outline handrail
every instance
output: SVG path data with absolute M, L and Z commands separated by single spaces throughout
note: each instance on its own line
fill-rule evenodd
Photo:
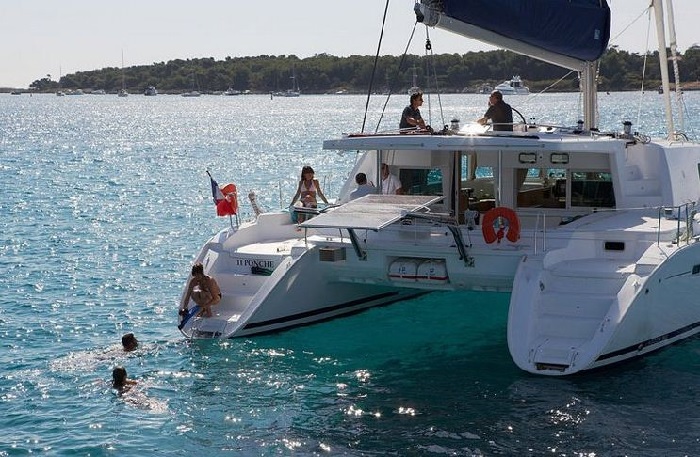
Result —
M 665 207 L 658 207 L 658 214 L 657 244 L 660 244 L 661 220 L 662 216 L 668 219 L 674 219 L 677 221 L 676 228 L 676 232 L 673 243 L 678 244 L 685 240 L 686 245 L 690 243 L 690 240 L 694 238 L 693 220 L 696 213 L 697 202 L 689 202 L 677 206 Z M 683 216 L 683 225 L 681 222 L 681 216 Z
M 657 207 L 658 219 L 657 230 L 657 244 L 661 244 L 661 218 L 672 219 L 677 221 L 675 232 L 672 242 L 676 244 L 683 242 L 689 244 L 695 238 L 694 227 L 694 220 L 695 216 L 698 212 L 698 202 L 689 202 L 674 206 L 663 206 Z M 548 215 L 542 211 L 529 213 L 535 216 L 535 224 L 532 237 L 533 243 L 533 254 L 537 254 L 541 251 L 543 252 L 547 250 L 547 227 L 546 221 Z M 597 208 L 592 212 L 642 211 L 647 211 L 654 208 L 640 208 Z M 541 239 L 539 234 L 541 230 Z

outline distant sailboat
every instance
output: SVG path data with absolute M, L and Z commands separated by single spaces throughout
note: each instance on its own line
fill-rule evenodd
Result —
M 417 74 L 415 66 L 413 68 L 412 82 L 412 86 L 408 91 L 408 95 L 411 95 L 417 93 L 422 92 L 420 87 L 417 84 Z
M 195 89 L 197 88 L 196 77 L 194 73 L 192 75 L 192 90 L 181 94 L 184 97 L 197 97 L 201 96 L 201 93 L 197 90 Z
M 291 88 L 286 90 L 287 91 L 276 92 L 272 95 L 283 97 L 299 97 L 301 93 L 297 82 L 296 81 L 296 77 L 294 69 L 293 73 L 290 79 L 292 80 L 292 84 Z
M 59 67 L 59 71 L 58 86 L 58 90 L 56 93 L 57 96 L 65 96 L 65 94 L 61 89 L 61 84 L 62 70 L 60 66 Z
M 124 69 L 124 65 L 123 50 L 122 52 L 121 66 L 122 82 L 122 87 L 118 93 L 119 98 L 120 97 L 128 97 L 129 94 L 126 88 L 125 79 Z

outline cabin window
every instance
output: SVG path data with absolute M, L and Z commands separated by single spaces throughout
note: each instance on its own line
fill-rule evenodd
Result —
M 566 169 L 542 168 L 517 169 L 515 177 L 518 189 L 517 198 L 517 206 L 524 208 L 542 207 L 545 208 L 565 208 L 566 202 Z
M 472 152 L 462 152 L 460 155 L 459 167 L 460 165 L 460 188 L 459 201 L 457 210 L 461 223 L 465 211 L 469 209 L 479 211 L 483 213 L 494 207 L 495 203 L 494 168 L 489 166 L 477 166 L 476 159 L 476 154 Z
M 443 195 L 443 177 L 441 168 L 425 169 L 413 169 L 401 168 L 399 178 L 401 182 L 404 193 L 408 195 Z
M 571 171 L 571 207 L 607 207 L 611 208 L 615 206 L 615 201 L 612 183 L 612 178 L 611 173 L 607 172 L 591 171 Z
M 522 164 L 535 164 L 537 161 L 537 154 L 535 153 L 520 153 L 518 157 L 519 162 Z
M 564 164 L 568 164 L 569 162 L 569 154 L 567 153 L 551 153 L 550 158 L 550 163 L 557 165 Z

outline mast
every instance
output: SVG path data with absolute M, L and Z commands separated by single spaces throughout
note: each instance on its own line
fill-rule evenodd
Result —
M 581 71 L 580 88 L 583 95 L 583 112 L 584 128 L 588 130 L 597 126 L 598 119 L 597 118 L 597 83 L 596 79 L 597 67 L 597 62 L 586 62 Z
M 671 57 L 673 65 L 677 110 L 678 120 L 681 132 L 684 132 L 684 122 L 682 96 L 682 88 L 680 84 L 680 78 L 678 64 L 677 46 L 676 37 L 674 13 L 672 0 L 668 0 L 667 7 L 667 14 L 668 22 Z
M 668 68 L 667 64 L 668 60 L 666 51 L 665 30 L 663 18 L 663 5 L 662 0 L 652 0 L 652 4 L 655 14 L 656 30 L 657 34 L 660 69 L 662 80 L 663 93 L 666 119 L 667 133 L 667 139 L 673 139 L 674 131 L 670 93 L 670 88 Z
M 121 67 L 122 85 L 122 89 L 124 92 L 126 88 L 125 85 L 124 65 L 123 49 L 122 48 L 121 55 Z

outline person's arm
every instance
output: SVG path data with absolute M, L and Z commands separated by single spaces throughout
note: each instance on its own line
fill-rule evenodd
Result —
M 407 117 L 406 120 L 408 124 L 414 127 L 418 127 L 425 128 L 425 124 L 422 118 Z
M 483 117 L 478 120 L 477 122 L 482 125 L 485 125 L 488 121 L 490 119 L 493 117 L 493 105 L 490 105 Z
M 194 286 L 194 282 L 191 278 L 188 285 L 188 289 L 184 300 L 184 307 L 187 308 L 190 300 L 191 298 L 191 294 Z
M 397 195 L 403 195 L 404 193 L 404 192 L 401 181 L 397 178 L 396 179 L 396 183 L 397 187 L 395 193 Z
M 314 182 L 317 192 L 317 193 L 323 201 L 327 204 L 328 204 L 328 200 L 327 199 L 323 193 L 321 189 L 321 187 L 318 180 L 315 179 Z

